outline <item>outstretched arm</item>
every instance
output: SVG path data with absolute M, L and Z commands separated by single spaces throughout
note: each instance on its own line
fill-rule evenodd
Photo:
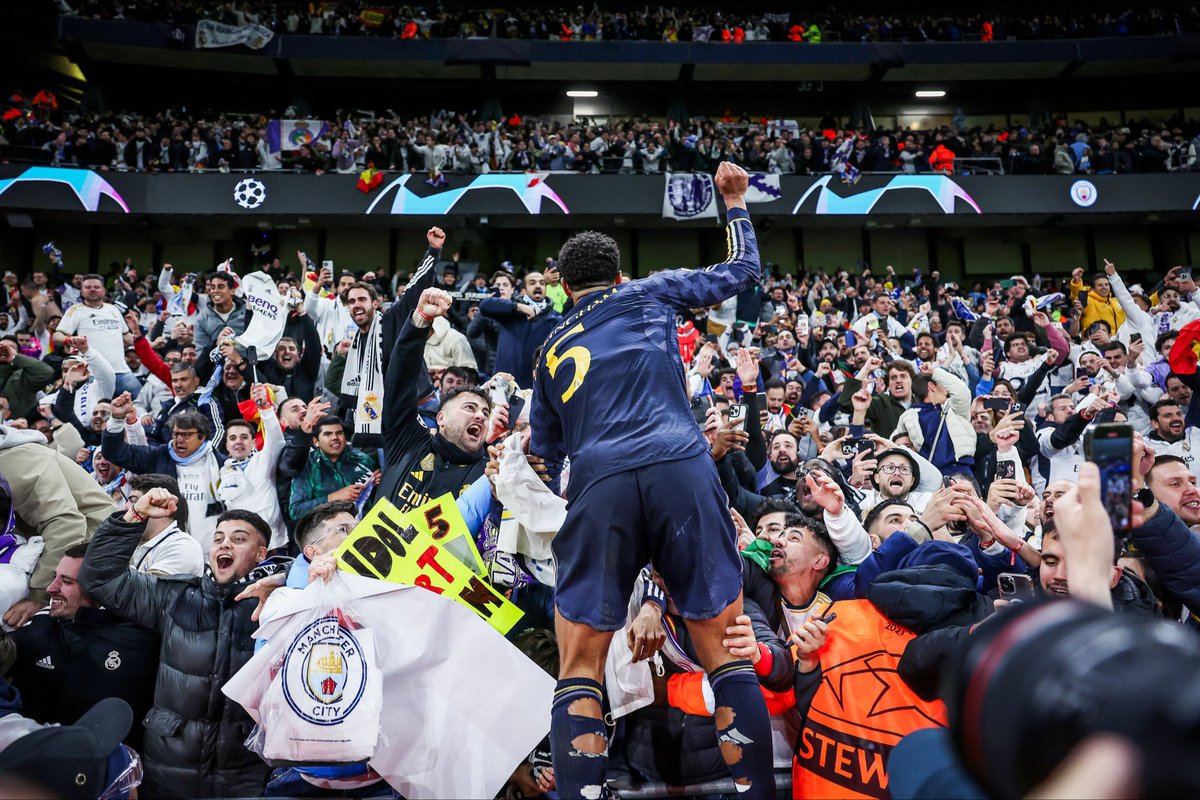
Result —
M 716 305 L 744 290 L 759 280 L 761 272 L 756 238 L 744 200 L 749 178 L 744 170 L 728 162 L 722 162 L 717 171 L 716 182 L 724 200 L 727 211 L 726 237 L 727 241 L 727 256 L 723 262 L 698 270 L 676 270 L 665 272 L 639 282 L 639 287 L 666 304 L 679 309 L 686 309 Z

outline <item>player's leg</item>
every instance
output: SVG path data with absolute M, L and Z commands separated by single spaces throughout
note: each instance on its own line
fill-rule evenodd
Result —
M 556 612 L 556 632 L 560 655 L 560 674 L 552 707 L 551 746 L 558 795 L 565 798 L 599 798 L 605 779 L 607 764 L 607 732 L 603 718 L 603 671 L 612 631 L 597 631 L 586 625 L 572 622 Z
M 638 573 L 649 559 L 641 529 L 641 508 L 633 475 L 630 471 L 599 480 L 569 505 L 567 517 L 553 544 L 557 568 L 556 593 L 556 630 L 560 655 L 560 675 L 552 707 L 551 740 L 557 792 L 562 798 L 599 798 L 603 790 L 607 765 L 607 733 L 603 718 L 603 672 L 612 633 L 624 625 L 631 593 Z
M 661 499 L 647 519 L 648 530 L 658 532 L 650 542 L 652 558 L 685 622 L 701 663 L 707 672 L 715 701 L 714 720 L 721 751 L 739 790 L 750 797 L 773 798 L 775 793 L 770 718 L 751 661 L 732 656 L 722 643 L 727 629 L 742 612 L 742 570 L 733 527 L 725 502 L 726 497 L 710 457 L 706 455 L 642 470 L 643 503 L 650 509 L 650 498 Z

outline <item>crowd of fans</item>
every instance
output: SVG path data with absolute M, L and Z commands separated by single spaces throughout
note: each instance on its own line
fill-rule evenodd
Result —
M 528 430 L 531 384 L 545 340 L 573 311 L 556 262 L 489 270 L 444 251 L 445 233 L 434 227 L 423 260 L 411 275 L 319 268 L 304 255 L 261 262 L 290 308 L 282 340 L 257 361 L 235 341 L 255 316 L 228 268 L 193 276 L 188 267 L 115 265 L 107 276 L 68 273 L 75 254 L 46 245 L 47 266 L 25 278 L 4 274 L 9 303 L 0 318 L 0 482 L 11 506 L 0 585 L 7 636 L 0 668 L 20 693 L 28 723 L 71 723 L 103 697 L 121 697 L 135 712 L 122 759 L 108 760 L 107 785 L 142 753 L 146 796 L 256 796 L 272 771 L 242 745 L 250 724 L 219 688 L 251 656 L 259 580 L 292 573 L 337 547 L 363 511 L 382 496 L 406 510 L 448 491 L 457 496 L 496 586 L 524 610 L 521 646 L 544 657 L 552 642 L 554 588 L 542 562 L 497 545 L 504 510 L 493 489 L 509 430 Z M 998 605 L 998 582 L 1030 582 L 1029 598 L 1085 598 L 1146 626 L 1194 622 L 1200 603 L 1200 505 L 1195 361 L 1171 352 L 1185 325 L 1200 319 L 1200 294 L 1189 267 L 1162 268 L 1139 283 L 1107 261 L 1096 273 L 955 283 L 935 271 L 900 276 L 891 267 L 824 274 L 764 270 L 762 280 L 713 308 L 679 308 L 676 331 L 688 399 L 715 460 L 744 559 L 748 623 L 729 643 L 750 658 L 772 704 L 780 752 L 837 783 L 836 775 L 812 765 L 812 730 L 784 723 L 827 703 L 823 646 L 838 626 L 829 609 L 872 619 L 902 634 L 912 658 L 884 679 L 929 716 L 895 733 L 945 724 L 945 667 Z M 728 774 L 692 645 L 658 574 L 648 569 L 636 590 L 624 635 L 634 660 L 656 659 L 652 704 L 623 717 L 609 753 L 611 781 L 696 785 Z M 1115 539 L 1083 446 L 1090 428 L 1111 421 L 1133 426 L 1132 488 L 1147 488 L 1128 537 Z M 540 749 L 513 773 L 512 790 L 532 798 L 555 788 L 547 753 Z M 278 794 L 332 789 L 312 775 L 286 766 L 272 777 Z M 357 413 L 370 385 L 383 394 L 382 429 Z M 888 762 L 893 777 L 926 761 L 923 751 Z M 956 767 L 954 796 L 981 796 L 962 767 Z M 647 385 L 638 392 L 677 392 L 679 387 Z M 612 402 L 637 404 L 638 396 L 613 393 Z
M 934 130 L 847 129 L 829 113 L 810 128 L 785 120 L 724 113 L 723 117 L 661 122 L 646 117 L 602 122 L 582 119 L 566 122 L 513 114 L 502 120 L 485 120 L 476 112 L 441 111 L 420 117 L 406 117 L 390 109 L 374 114 L 336 111 L 306 145 L 293 150 L 270 151 L 267 118 L 166 111 L 153 116 L 119 113 L 71 114 L 32 103 L 17 93 L 2 127 L 9 157 L 110 170 L 173 172 L 281 169 L 317 174 L 360 173 L 367 168 L 426 173 L 435 184 L 440 173 L 476 174 L 494 171 L 570 171 L 596 173 L 714 172 L 721 161 L 730 161 L 752 172 L 807 175 L 835 172 L 846 176 L 869 172 L 956 172 L 969 170 L 1015 174 L 1083 174 L 1154 173 L 1196 169 L 1200 159 L 1200 121 L 1188 119 L 1109 121 L 1058 120 L 1041 128 L 968 127 L 964 117 Z
M 601 9 L 600 4 L 557 9 L 515 8 L 463 8 L 398 6 L 361 0 L 357 2 L 250 1 L 238 2 L 182 2 L 178 0 L 57 0 L 62 14 L 104 19 L 123 19 L 191 26 L 204 18 L 232 25 L 260 24 L 279 34 L 395 37 L 403 39 L 460 38 L 542 39 L 569 41 L 643 40 L 673 42 L 709 41 L 737 43 L 759 41 L 819 43 L 824 41 L 867 42 L 1031 40 L 1177 34 L 1200 30 L 1200 15 L 1194 5 L 1182 4 L 1172 7 L 1063 9 L 1059 11 L 1006 9 L 1006 13 L 963 13 L 960 8 L 949 11 L 895 10 L 884 13 L 829 8 L 773 13 L 651 6 Z

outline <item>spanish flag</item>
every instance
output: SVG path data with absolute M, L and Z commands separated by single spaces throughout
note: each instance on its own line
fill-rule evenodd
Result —
M 380 28 L 387 18 L 387 9 L 377 8 L 367 8 L 360 12 L 359 19 L 366 27 L 373 28 Z
M 238 402 L 238 407 L 243 419 L 256 425 L 255 441 L 256 449 L 260 451 L 264 448 L 263 428 L 263 424 L 259 408 L 252 398 Z M 267 391 L 268 397 L 273 405 L 275 402 L 275 395 L 272 389 L 268 386 Z
M 1197 372 L 1197 362 L 1200 355 L 1200 319 L 1188 323 L 1180 329 L 1178 337 L 1173 345 L 1168 357 L 1168 361 L 1171 371 L 1181 378 L 1185 384 L 1191 385 L 1196 382 L 1194 378 L 1190 380 L 1187 376 L 1195 376 Z
M 382 172 L 376 169 L 373 163 L 369 163 L 367 169 L 361 173 L 357 184 L 357 188 L 364 193 L 368 193 L 379 186 L 383 178 Z

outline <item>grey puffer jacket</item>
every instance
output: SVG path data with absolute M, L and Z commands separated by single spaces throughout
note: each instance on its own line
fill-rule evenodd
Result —
M 270 768 L 243 744 L 254 724 L 244 710 L 221 693 L 221 686 L 253 656 L 255 624 L 250 620 L 257 600 L 232 601 L 245 584 L 222 586 L 209 577 L 180 576 L 165 578 L 140 574 L 128 565 L 144 531 L 144 523 L 125 523 L 119 511 L 102 524 L 91 541 L 78 577 L 86 592 L 99 604 L 143 626 L 161 632 L 162 640 L 153 705 L 144 720 L 144 749 L 145 779 L 140 792 L 148 797 L 252 797 L 262 794 Z

